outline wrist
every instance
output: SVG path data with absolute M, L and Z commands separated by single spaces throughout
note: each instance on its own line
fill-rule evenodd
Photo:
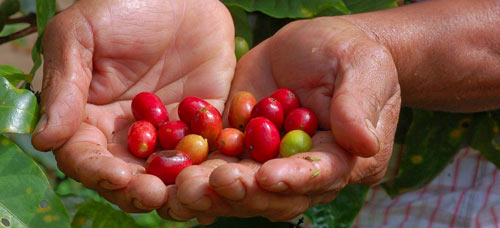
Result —
M 462 0 L 452 1 L 437 0 L 414 4 L 403 7 L 369 13 L 344 16 L 343 18 L 351 22 L 365 32 L 370 38 L 387 47 L 393 56 L 398 72 L 399 81 L 401 85 L 403 105 L 446 111 L 479 111 L 496 108 L 500 108 L 500 100 L 495 98 L 500 91 L 500 68 L 497 63 L 500 56 L 500 31 L 496 28 L 500 27 L 500 20 L 497 16 L 500 12 L 500 5 L 498 1 L 487 0 L 470 2 Z

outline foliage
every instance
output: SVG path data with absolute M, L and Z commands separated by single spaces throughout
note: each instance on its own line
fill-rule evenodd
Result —
M 23 88 L 27 88 L 41 64 L 43 51 L 41 39 L 48 21 L 56 14 L 56 0 L 4 0 L 0 5 L 0 38 L 5 38 L 20 28 L 17 24 L 9 24 L 9 19 L 16 18 L 20 15 L 27 19 L 36 14 L 35 21 L 23 21 L 37 28 L 38 38 L 32 50 L 33 68 L 28 74 L 13 66 L 0 65 L 0 184 L 5 187 L 0 189 L 0 218 L 2 223 L 7 222 L 12 227 L 179 227 L 191 227 L 194 223 L 174 223 L 162 219 L 154 212 L 146 214 L 128 214 L 104 200 L 95 192 L 84 187 L 79 183 L 69 178 L 59 171 L 52 153 L 43 153 L 35 150 L 30 143 L 30 134 L 38 121 L 39 109 L 36 98 L 32 92 Z M 447 164 L 461 147 L 468 145 L 482 152 L 484 156 L 500 168 L 500 137 L 498 133 L 498 124 L 500 120 L 500 112 L 494 112 L 470 114 L 455 114 L 402 108 L 396 138 L 396 149 L 402 149 L 392 158 L 401 162 L 393 178 L 387 179 L 383 186 L 389 195 L 393 196 L 422 187 L 434 178 Z M 381 0 L 377 1 L 361 0 L 221 0 L 228 8 L 233 18 L 237 40 L 238 58 L 250 48 L 263 41 L 289 22 L 299 19 L 357 13 L 396 7 L 397 0 Z M 310 209 L 305 213 L 314 227 L 349 227 L 363 205 L 368 188 L 364 186 L 349 186 L 341 191 L 335 200 L 327 204 L 318 205 Z M 219 218 L 214 225 L 197 227 L 291 227 L 291 223 L 272 223 L 263 218 Z

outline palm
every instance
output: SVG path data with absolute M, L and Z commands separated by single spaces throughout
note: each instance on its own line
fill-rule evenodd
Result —
M 145 175 L 139 175 L 130 180 L 130 175 L 144 173 L 143 160 L 134 157 L 127 150 L 127 132 L 134 119 L 130 108 L 131 100 L 136 94 L 146 91 L 153 92 L 159 96 L 166 106 L 171 119 L 178 119 L 176 107 L 182 98 L 188 96 L 196 96 L 206 99 L 222 111 L 228 94 L 235 63 L 232 25 L 230 15 L 219 1 L 112 1 L 90 1 L 76 3 L 92 31 L 93 46 L 88 49 L 93 57 L 84 56 L 78 61 L 91 66 L 91 79 L 88 94 L 88 102 L 85 106 L 86 119 L 74 136 L 60 149 L 56 151 L 56 157 L 62 170 L 89 187 L 97 190 L 111 201 L 129 211 L 137 211 L 120 198 L 127 197 L 140 198 L 141 204 L 147 208 L 159 207 L 163 203 L 160 195 L 164 191 L 164 187 L 158 180 Z M 112 184 L 111 189 L 127 188 L 122 195 L 102 191 L 102 180 Z M 143 183 L 144 187 L 130 187 L 130 182 Z M 90 34 L 75 34 L 85 38 Z M 128 196 L 132 190 L 136 196 Z M 153 190 L 144 190 L 151 186 Z

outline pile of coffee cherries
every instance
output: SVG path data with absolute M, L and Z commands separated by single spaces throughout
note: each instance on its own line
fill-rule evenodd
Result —
M 236 94 L 231 101 L 228 116 L 229 128 L 223 128 L 221 113 L 213 106 L 202 99 L 195 97 L 185 97 L 178 106 L 178 115 L 181 120 L 170 120 L 164 105 L 156 95 L 146 92 L 138 94 L 132 101 L 132 110 L 135 120 L 128 132 L 128 147 L 130 152 L 139 158 L 147 158 L 146 165 L 146 173 L 157 176 L 167 185 L 175 183 L 176 176 L 185 168 L 205 161 L 210 151 L 218 150 L 228 156 L 238 156 L 246 152 L 255 160 L 262 163 L 279 156 L 286 157 L 310 150 L 312 145 L 311 138 L 318 128 L 318 121 L 316 116 L 311 110 L 301 107 L 297 95 L 289 89 L 278 89 L 269 96 L 261 100 L 257 103 L 255 98 L 251 93 L 243 91 Z M 164 150 L 155 152 L 159 146 Z

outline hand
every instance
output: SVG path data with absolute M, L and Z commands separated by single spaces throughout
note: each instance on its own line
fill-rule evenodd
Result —
M 40 150 L 53 150 L 61 170 L 87 187 L 96 190 L 104 197 L 127 212 L 145 212 L 162 206 L 167 200 L 167 188 L 159 178 L 144 173 L 143 160 L 135 158 L 128 152 L 126 140 L 128 129 L 134 120 L 130 108 L 132 98 L 141 91 L 155 92 L 166 105 L 170 119 L 178 119 L 176 106 L 183 97 L 196 96 L 206 99 L 221 111 L 224 107 L 235 67 L 234 44 L 234 30 L 230 14 L 222 3 L 216 0 L 198 1 L 192 0 L 154 1 L 81 0 L 50 21 L 43 40 L 45 62 L 42 95 L 42 117 L 32 139 L 33 145 Z
M 333 200 L 339 190 L 349 184 L 374 184 L 383 177 L 391 154 L 401 101 L 400 92 L 395 64 L 389 51 L 343 17 L 334 17 L 292 22 L 276 34 L 253 49 L 239 61 L 232 87 L 231 94 L 244 90 L 252 92 L 259 100 L 278 88 L 290 88 L 298 94 L 302 105 L 314 111 L 318 116 L 322 131 L 314 135 L 312 152 L 298 154 L 289 158 L 273 159 L 261 165 L 245 159 L 237 163 L 219 162 L 215 165 L 193 166 L 182 172 L 176 181 L 178 203 L 169 200 L 170 207 L 162 211 L 182 220 L 197 216 L 200 221 L 211 222 L 215 216 L 237 216 L 244 217 L 260 215 L 275 220 L 285 220 L 295 217 L 311 206 Z

